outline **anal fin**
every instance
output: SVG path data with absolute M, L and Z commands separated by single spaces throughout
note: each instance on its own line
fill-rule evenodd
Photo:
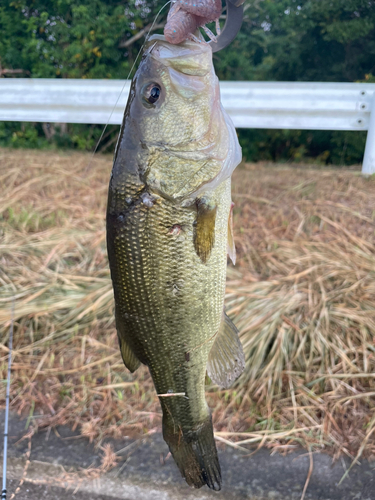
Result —
M 212 381 L 223 388 L 227 388 L 240 376 L 244 369 L 245 365 L 245 359 L 242 345 L 238 336 L 238 331 L 236 327 L 230 319 L 224 312 L 222 321 L 217 336 L 209 354 L 207 366 L 207 372 Z
M 124 363 L 126 367 L 131 373 L 135 372 L 141 363 L 132 350 L 125 339 L 125 334 L 123 325 L 121 319 L 116 311 L 116 325 L 119 343 L 121 355 Z

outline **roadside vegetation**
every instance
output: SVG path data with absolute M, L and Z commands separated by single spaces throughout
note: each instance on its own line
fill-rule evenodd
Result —
M 246 371 L 231 390 L 222 390 L 207 381 L 207 398 L 212 411 L 217 440 L 246 451 L 263 446 L 287 452 L 302 444 L 310 452 L 325 451 L 337 458 L 344 454 L 353 459 L 375 456 L 375 179 L 362 177 L 358 168 L 344 169 L 317 168 L 300 164 L 291 166 L 260 163 L 240 165 L 233 175 L 234 218 L 238 264 L 228 268 L 226 310 L 239 328 L 246 356 Z M 105 245 L 105 210 L 111 158 L 101 155 L 41 151 L 0 149 L 0 379 L 5 381 L 8 355 L 7 343 L 13 299 L 15 330 L 10 408 L 27 417 L 30 429 L 51 429 L 63 424 L 79 430 L 82 435 L 99 444 L 107 437 L 140 436 L 161 429 L 161 411 L 148 371 L 143 366 L 132 376 L 122 364 L 113 319 L 113 298 Z M 0 405 L 4 406 L 5 386 L 0 384 Z
M 375 15 L 374 0 L 246 0 L 244 22 L 239 34 L 230 46 L 214 55 L 215 68 L 220 80 L 343 82 L 375 82 Z M 0 78 L 46 78 L 123 79 L 127 77 L 155 17 L 164 4 L 165 0 L 80 0 L 79 4 L 68 0 L 14 0 L 0 5 Z M 362 162 L 366 132 L 279 130 L 240 130 L 239 134 L 245 158 L 249 161 L 306 161 L 310 158 L 322 164 L 349 165 Z M 74 148 L 78 150 L 93 150 L 103 128 L 99 125 L 2 122 L 0 126 L 0 145 L 18 148 Z M 119 127 L 109 125 L 99 147 L 99 151 L 113 151 Z M 153 33 L 161 33 L 168 13 L 168 4 L 161 12 L 153 27 Z

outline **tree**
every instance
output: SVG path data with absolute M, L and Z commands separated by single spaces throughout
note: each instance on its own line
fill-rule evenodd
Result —
M 217 65 L 219 70 L 226 79 L 293 81 L 350 81 L 363 80 L 366 74 L 375 72 L 375 0 L 253 0 L 245 4 L 245 20 L 240 34 L 230 47 L 220 53 Z
M 0 56 L 3 67 L 21 68 L 29 72 L 30 76 L 37 78 L 41 77 L 48 78 L 58 77 L 65 78 L 126 78 L 134 58 L 133 46 L 123 48 L 124 42 L 142 29 L 157 12 L 158 4 L 156 0 L 145 1 L 139 0 L 123 1 L 105 0 L 84 0 L 77 3 L 71 0 L 16 0 L 0 7 L 0 30 L 2 34 L 0 42 Z
M 213 56 L 219 78 L 225 80 L 342 81 L 370 80 L 375 72 L 375 0 L 247 0 L 245 4 L 245 18 L 241 31 L 231 46 Z M 82 0 L 78 3 L 72 0 L 14 0 L 0 4 L 0 77 L 30 76 L 36 78 L 126 78 L 144 41 L 140 34 L 147 32 L 157 13 L 164 4 L 164 0 Z M 357 153 L 343 157 L 339 150 L 346 143 L 345 149 L 349 154 L 348 133 L 257 131 L 240 131 L 244 149 L 252 159 L 269 157 L 275 159 L 296 157 L 304 150 L 306 155 L 323 156 L 327 161 L 361 160 Z M 29 131 L 30 125 L 9 124 L 0 126 L 0 144 L 29 144 L 39 145 L 44 134 L 41 125 L 36 127 L 36 134 Z M 69 126 L 68 135 L 55 134 L 48 140 L 71 147 L 90 148 L 99 134 L 98 129 L 87 126 Z M 155 25 L 160 33 L 166 18 L 168 7 L 166 6 Z

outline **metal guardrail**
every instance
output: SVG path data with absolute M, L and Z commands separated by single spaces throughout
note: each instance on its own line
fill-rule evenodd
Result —
M 318 130 L 368 130 L 368 135 L 363 163 L 363 173 L 370 174 L 375 173 L 375 84 L 349 83 L 272 82 L 221 82 L 220 87 L 223 106 L 229 114 L 237 128 L 305 129 Z M 5 79 L 0 79 L 0 120 L 5 121 L 51 122 L 70 123 L 121 124 L 130 86 L 130 81 L 122 80 L 28 79 Z

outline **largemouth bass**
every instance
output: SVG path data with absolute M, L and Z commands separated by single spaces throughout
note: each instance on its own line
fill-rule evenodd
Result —
M 221 107 L 218 80 L 213 69 L 211 48 L 207 44 L 187 41 L 179 45 L 171 45 L 160 34 L 150 38 L 133 81 L 115 154 L 109 189 L 107 216 L 107 247 L 114 290 L 116 326 L 124 365 L 133 373 L 142 363 L 148 366 L 161 404 L 163 415 L 163 436 L 177 465 L 188 484 L 198 488 L 205 484 L 216 490 L 221 489 L 221 473 L 214 440 L 211 415 L 205 399 L 205 380 L 206 370 L 213 381 L 222 387 L 228 387 L 244 369 L 244 357 L 237 329 L 224 312 L 224 301 L 227 253 L 234 259 L 234 248 L 231 223 L 230 175 L 241 159 L 241 151 L 233 124 Z

